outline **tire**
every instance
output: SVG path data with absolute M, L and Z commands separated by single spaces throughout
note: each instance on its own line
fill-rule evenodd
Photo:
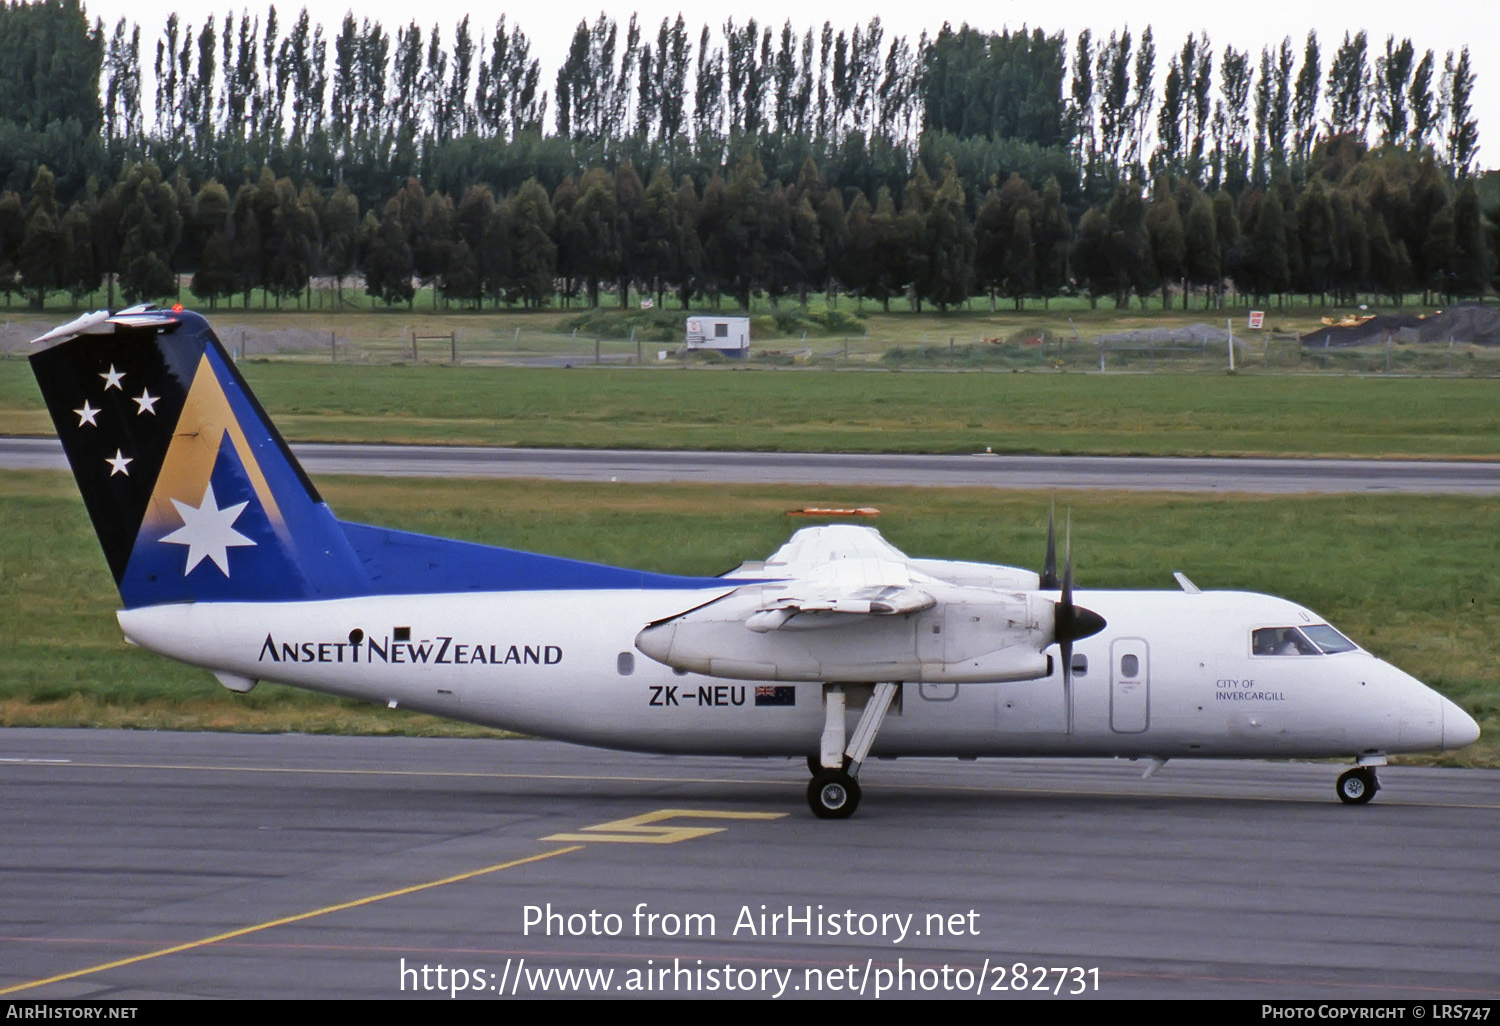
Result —
M 821 819 L 844 819 L 852 815 L 860 802 L 861 792 L 858 782 L 843 771 L 824 770 L 814 775 L 808 786 L 807 793 L 808 803 L 814 815 Z
M 1347 771 L 1338 778 L 1336 788 L 1340 800 L 1347 804 L 1364 804 L 1371 801 L 1379 787 L 1374 772 L 1367 768 L 1362 767 Z

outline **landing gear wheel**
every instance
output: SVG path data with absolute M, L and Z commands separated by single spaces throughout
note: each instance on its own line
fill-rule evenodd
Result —
M 858 781 L 843 771 L 823 770 L 814 775 L 808 786 L 807 795 L 809 805 L 815 816 L 822 819 L 842 819 L 851 816 L 859 804 L 861 793 Z
M 1359 767 L 1345 772 L 1337 779 L 1336 790 L 1341 801 L 1347 804 L 1361 804 L 1368 803 L 1380 788 L 1374 770 L 1366 767 Z

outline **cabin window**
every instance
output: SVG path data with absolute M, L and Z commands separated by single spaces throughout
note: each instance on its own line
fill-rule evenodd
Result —
M 715 325 L 715 337 L 720 338 L 728 338 L 728 327 L 727 323 L 719 323 Z
M 634 673 L 634 660 L 633 653 L 629 652 L 620 652 L 617 658 L 617 670 L 620 676 L 628 676 Z
M 1072 655 L 1071 672 L 1074 677 L 1083 677 L 1087 675 L 1088 669 L 1088 662 L 1086 654 L 1076 653 Z
M 1259 628 L 1252 632 L 1252 651 L 1254 655 L 1263 656 L 1321 655 L 1319 650 L 1299 629 L 1292 627 Z
M 1122 678 L 1130 679 L 1137 678 L 1139 671 L 1139 658 L 1134 654 L 1126 654 L 1121 657 L 1120 664 L 1120 670 Z

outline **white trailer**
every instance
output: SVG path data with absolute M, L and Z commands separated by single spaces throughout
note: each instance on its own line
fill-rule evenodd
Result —
M 687 351 L 714 351 L 732 358 L 744 358 L 748 356 L 750 333 L 750 319 L 746 317 L 720 317 L 704 315 L 687 318 L 685 339 Z

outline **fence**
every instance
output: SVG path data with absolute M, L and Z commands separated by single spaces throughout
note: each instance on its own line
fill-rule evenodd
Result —
M 988 325 L 963 324 L 950 332 L 915 332 L 911 338 L 846 335 L 756 338 L 744 363 L 710 353 L 686 354 L 682 342 L 526 326 L 493 326 L 461 318 L 365 318 L 357 328 L 316 328 L 289 314 L 281 327 L 238 322 L 225 311 L 214 317 L 215 329 L 235 359 L 360 364 L 436 364 L 534 366 L 538 367 L 731 365 L 849 369 L 1013 371 L 1028 370 L 1122 373 L 1221 373 L 1228 369 L 1227 331 L 1202 325 L 1099 335 L 1093 339 L 1052 330 L 1018 331 L 1006 337 L 985 336 Z M 1347 349 L 1301 343 L 1294 335 L 1269 332 L 1242 332 L 1237 324 L 1234 335 L 1236 369 L 1243 373 L 1329 373 L 1500 376 L 1500 348 L 1471 345 L 1456 339 L 1445 342 L 1404 341 L 1398 336 Z M 29 351 L 29 340 L 55 326 L 56 319 L 19 316 L 0 322 L 0 351 L 21 356 Z

